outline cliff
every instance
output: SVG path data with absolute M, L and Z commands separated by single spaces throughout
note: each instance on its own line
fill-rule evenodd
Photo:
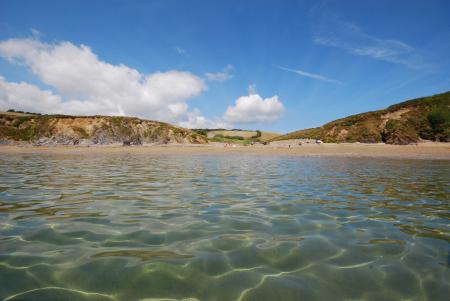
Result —
M 0 143 L 5 144 L 24 143 L 31 143 L 35 145 L 103 145 L 120 143 L 126 145 L 153 144 L 184 143 L 192 143 L 196 144 L 207 143 L 207 139 L 203 136 L 197 134 L 190 130 L 174 126 L 166 123 L 130 117 L 90 116 L 46 115 L 16 113 L 14 112 L 0 112 Z

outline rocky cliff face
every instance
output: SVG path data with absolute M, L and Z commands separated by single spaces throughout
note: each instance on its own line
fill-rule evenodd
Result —
M 290 133 L 271 140 L 306 139 L 317 139 L 327 142 L 355 142 L 374 143 L 383 142 L 391 144 L 405 144 L 417 142 L 421 139 L 446 142 L 450 142 L 450 92 L 432 96 L 411 100 L 394 105 L 382 110 L 359 114 L 336 120 L 317 128 L 306 129 Z
M 185 144 L 189 143 L 198 144 L 207 143 L 207 138 L 190 130 L 178 127 L 165 123 L 128 117 L 92 116 L 87 117 L 77 116 L 55 115 L 44 115 L 9 113 L 0 113 L 0 142 L 4 144 L 19 143 L 31 143 L 35 145 L 94 145 L 121 144 L 128 145 L 151 144 L 161 144 L 176 143 Z

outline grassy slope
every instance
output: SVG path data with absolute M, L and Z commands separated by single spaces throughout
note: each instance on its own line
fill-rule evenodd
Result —
M 383 142 L 394 144 L 405 144 L 418 141 L 420 139 L 443 141 L 450 141 L 450 92 L 448 92 L 427 97 L 420 98 L 407 101 L 393 105 L 383 110 L 376 111 L 359 114 L 336 120 L 317 128 L 306 129 L 286 134 L 272 139 L 272 141 L 278 140 L 297 139 L 306 138 L 319 139 L 325 142 L 366 142 L 370 143 Z
M 235 143 L 242 144 L 248 144 L 254 142 L 264 142 L 279 136 L 281 134 L 271 132 L 261 131 L 242 130 L 238 129 L 233 130 L 215 129 L 195 129 L 196 132 L 208 137 L 209 140 L 213 142 Z
M 8 140 L 34 142 L 44 137 L 62 140 L 71 141 L 75 143 L 81 139 L 88 139 L 96 143 L 104 144 L 113 143 L 119 143 L 137 139 L 143 142 L 159 142 L 163 143 L 174 142 L 205 143 L 205 138 L 187 129 L 177 127 L 166 123 L 130 117 L 98 116 L 43 115 L 8 113 L 10 112 L 0 112 L 0 140 Z

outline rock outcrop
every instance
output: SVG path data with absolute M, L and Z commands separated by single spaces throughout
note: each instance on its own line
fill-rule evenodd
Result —
M 166 123 L 129 117 L 91 116 L 42 115 L 34 114 L 21 114 L 4 112 L 0 114 L 0 143 L 5 144 L 30 143 L 37 145 L 104 145 L 113 144 L 130 145 L 153 144 L 170 144 L 174 143 L 185 144 L 200 144 L 207 143 L 207 138 L 190 130 L 174 126 Z

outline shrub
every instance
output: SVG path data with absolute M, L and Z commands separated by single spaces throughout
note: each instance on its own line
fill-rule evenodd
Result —
M 250 138 L 255 139 L 259 138 L 263 135 L 262 134 L 260 130 L 256 130 L 256 135 L 255 135 Z
M 443 141 L 447 141 L 449 137 L 447 136 L 450 131 L 450 109 L 446 106 L 441 106 L 436 106 L 432 108 L 428 115 L 428 120 L 431 126 L 433 132 L 435 136 L 435 139 Z
M 389 120 L 386 124 L 384 131 L 382 133 L 382 140 L 389 144 L 407 144 L 417 142 L 418 137 L 415 129 L 409 126 L 405 123 L 398 120 Z
M 30 119 L 29 117 L 19 117 L 13 120 L 15 121 L 12 122 L 12 126 L 17 127 L 15 128 L 19 128 L 19 126 Z
M 381 136 L 378 131 L 368 127 L 364 127 L 359 130 L 360 132 L 359 142 L 366 143 L 376 143 L 381 141 Z
M 203 136 L 207 136 L 208 130 L 204 129 L 193 129 L 194 132 L 198 134 Z

